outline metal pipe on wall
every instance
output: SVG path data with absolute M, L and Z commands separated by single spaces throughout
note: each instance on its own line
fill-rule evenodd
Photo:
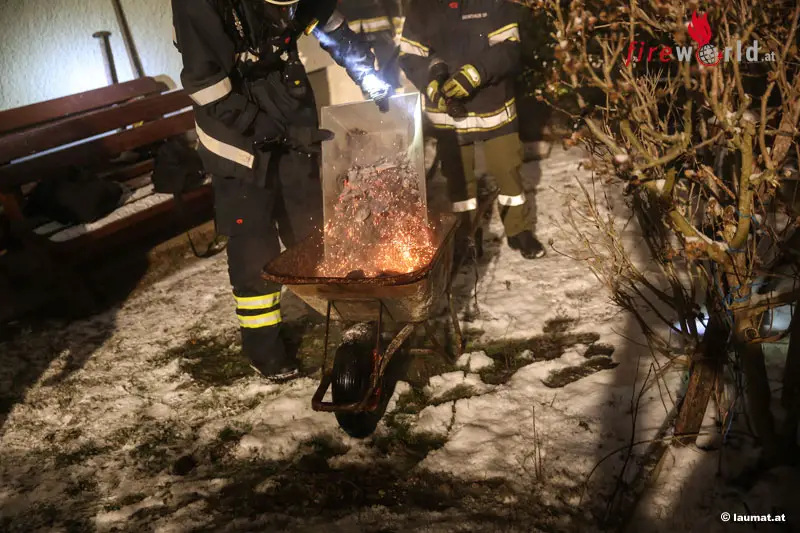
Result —
M 133 71 L 136 78 L 140 78 L 145 77 L 145 74 L 129 26 L 120 0 L 111 0 L 116 14 L 122 35 L 132 66 Z
M 110 84 L 118 84 L 119 82 L 114 59 L 113 53 L 110 42 L 111 33 L 107 31 L 99 31 L 93 34 L 93 37 L 100 40 L 101 50 L 103 55 L 108 77 L 110 81 Z

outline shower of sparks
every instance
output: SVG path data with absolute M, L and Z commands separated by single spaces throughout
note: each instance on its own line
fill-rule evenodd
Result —
M 319 268 L 319 274 L 326 277 L 374 277 L 382 275 L 393 275 L 413 272 L 430 263 L 436 251 L 432 230 L 425 223 L 425 206 L 416 176 L 405 160 L 368 167 L 357 167 L 350 170 L 344 178 L 341 192 L 335 206 L 335 214 L 325 226 L 326 258 Z

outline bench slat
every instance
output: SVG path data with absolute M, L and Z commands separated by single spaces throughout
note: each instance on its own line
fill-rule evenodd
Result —
M 25 161 L 0 168 L 0 191 L 10 190 L 25 184 L 42 180 L 57 175 L 56 171 L 75 166 L 91 169 L 107 164 L 108 160 L 126 151 L 157 142 L 163 139 L 182 134 L 194 128 L 194 114 L 191 110 L 159 120 L 146 123 L 141 126 L 124 131 Z
M 79 113 L 101 108 L 110 105 L 122 102 L 136 97 L 165 91 L 169 88 L 162 82 L 157 81 L 153 78 L 148 77 L 68 96 L 0 112 L 0 134 L 6 133 L 38 125 Z
M 69 144 L 142 121 L 147 121 L 159 118 L 164 115 L 191 106 L 191 99 L 182 91 L 138 99 L 118 106 L 95 111 L 0 137 L 0 163 L 5 163 L 56 147 Z

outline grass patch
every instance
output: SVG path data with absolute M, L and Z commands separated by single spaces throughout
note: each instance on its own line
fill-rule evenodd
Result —
M 211 496 L 207 501 L 210 514 L 216 519 L 197 531 L 214 531 L 221 528 L 233 517 L 241 519 L 270 517 L 263 530 L 288 530 L 289 522 L 279 522 L 280 517 L 333 523 L 338 518 L 378 506 L 414 514 L 415 510 L 436 511 L 455 509 L 462 511 L 466 521 L 479 520 L 489 531 L 506 530 L 511 518 L 531 530 L 537 529 L 546 520 L 538 518 L 556 513 L 554 508 L 550 513 L 531 495 L 515 493 L 514 488 L 502 480 L 491 479 L 471 482 L 441 474 L 424 472 L 412 473 L 410 468 L 417 464 L 400 465 L 393 463 L 374 465 L 349 465 L 332 469 L 324 459 L 330 450 L 306 462 L 252 464 L 220 492 Z M 392 532 L 395 528 L 373 524 L 363 530 Z M 499 504 L 512 495 L 515 499 L 513 504 Z M 315 465 L 314 470 L 306 470 L 311 463 Z
M 399 396 L 395 408 L 392 413 L 385 415 L 388 417 L 394 414 L 417 414 L 422 411 L 427 404 L 427 398 L 422 389 L 413 387 Z
M 546 322 L 542 334 L 523 339 L 492 341 L 485 344 L 474 344 L 469 351 L 482 351 L 495 361 L 495 365 L 478 372 L 485 383 L 497 385 L 506 383 L 517 370 L 534 362 L 553 360 L 562 356 L 569 348 L 579 345 L 593 345 L 600 339 L 600 335 L 595 333 L 573 333 L 572 331 L 577 324 L 577 320 L 563 317 L 557 317 Z
M 230 385 L 241 379 L 255 375 L 241 349 L 238 333 L 220 336 L 205 336 L 205 328 L 198 327 L 190 330 L 190 338 L 185 344 L 172 348 L 153 358 L 152 362 L 159 366 L 163 366 L 175 360 L 179 360 L 181 370 L 191 376 L 195 382 L 207 386 L 225 386 Z M 290 353 L 295 353 L 299 359 L 304 373 L 311 375 L 322 367 L 324 346 L 324 326 L 318 319 L 304 318 L 297 321 L 283 323 L 281 335 Z M 339 328 L 331 328 L 329 343 L 329 364 L 332 364 L 333 355 L 340 340 Z
M 137 504 L 146 499 L 147 495 L 143 493 L 132 493 L 124 496 L 111 503 L 107 504 L 102 508 L 106 512 L 113 512 L 118 511 L 125 507 Z
M 548 334 L 557 334 L 566 333 L 572 330 L 578 324 L 578 320 L 573 318 L 561 316 L 548 320 L 543 327 L 543 333 Z
M 181 370 L 189 374 L 195 382 L 208 386 L 219 386 L 230 385 L 236 381 L 254 374 L 253 370 L 245 358 L 241 354 L 241 347 L 234 336 L 223 336 L 219 337 L 190 338 L 184 345 L 173 348 L 158 357 L 156 362 L 163 365 L 175 360 L 179 360 Z
M 430 400 L 429 405 L 436 406 L 443 404 L 464 399 L 470 398 L 476 395 L 474 387 L 464 384 L 460 384 L 435 399 Z
M 421 388 L 427 385 L 432 376 L 440 375 L 454 370 L 453 365 L 441 356 L 435 355 L 414 356 L 410 359 L 407 370 L 405 373 L 405 380 L 414 388 Z
M 423 459 L 431 452 L 442 447 L 447 441 L 445 436 L 413 432 L 408 420 L 409 414 L 395 411 L 385 416 L 384 421 L 389 431 L 385 434 L 377 435 L 372 439 L 371 444 L 385 456 L 393 456 L 402 464 L 413 466 L 409 463 L 415 464 Z
M 340 441 L 329 435 L 318 435 L 313 437 L 307 442 L 307 446 L 311 448 L 315 453 L 325 455 L 328 457 L 332 457 L 345 454 L 350 449 Z
M 117 448 L 122 448 L 130 442 L 137 433 L 137 428 L 132 426 L 116 429 L 108 438 L 108 441 L 113 444 Z
M 251 431 L 252 427 L 248 425 L 242 425 L 238 427 L 227 426 L 221 430 L 216 437 L 210 444 L 207 449 L 208 460 L 215 465 L 222 463 L 231 457 L 233 451 L 238 445 L 244 435 Z
M 60 468 L 80 464 L 92 457 L 99 455 L 107 450 L 108 448 L 100 446 L 92 442 L 88 442 L 83 444 L 82 444 L 75 450 L 65 453 L 60 453 L 55 456 L 55 467 Z
M 172 458 L 177 454 L 175 448 L 182 442 L 186 441 L 174 426 L 164 423 L 156 426 L 152 432 L 130 452 L 130 456 L 139 463 L 138 467 L 148 473 L 152 474 L 156 474 L 166 469 L 171 466 Z
M 542 381 L 544 385 L 550 388 L 561 388 L 569 384 L 601 371 L 613 369 L 617 367 L 618 363 L 613 362 L 610 358 L 604 357 L 595 357 L 577 366 L 571 367 L 558 370 L 551 372 L 547 379 Z
M 615 351 L 615 347 L 609 344 L 599 343 L 590 345 L 584 355 L 588 359 L 596 356 L 600 356 L 611 357 Z
M 93 479 L 87 477 L 83 477 L 76 481 L 69 484 L 65 490 L 65 494 L 72 497 L 85 496 L 89 496 L 97 492 L 98 486 L 97 482 Z
M 322 369 L 324 354 L 325 328 L 324 318 L 318 317 L 305 317 L 296 321 L 284 323 L 281 334 L 286 344 L 289 353 L 295 353 L 301 364 L 304 374 L 311 375 Z M 332 368 L 335 351 L 341 341 L 341 332 L 339 326 L 333 325 L 329 331 L 327 367 Z
M 77 509 L 73 510 L 60 508 L 53 504 L 48 503 L 34 506 L 24 513 L 16 516 L 5 516 L 0 519 L 0 531 L 7 533 L 28 533 L 32 531 L 62 531 L 66 533 L 90 533 L 96 530 L 91 518 L 85 517 L 76 517 L 79 513 Z

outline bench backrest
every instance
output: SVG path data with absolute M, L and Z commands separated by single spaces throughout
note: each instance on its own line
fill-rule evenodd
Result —
M 169 91 L 166 85 L 149 77 L 32 105 L 0 112 L 0 194 L 18 194 L 22 186 L 60 175 L 71 166 L 78 166 L 99 173 L 104 173 L 111 179 L 147 172 L 152 166 L 152 161 L 139 161 L 132 165 L 113 163 L 112 160 L 124 152 L 151 145 L 164 139 L 185 133 L 194 127 L 194 117 L 190 109 L 191 101 L 184 91 Z

